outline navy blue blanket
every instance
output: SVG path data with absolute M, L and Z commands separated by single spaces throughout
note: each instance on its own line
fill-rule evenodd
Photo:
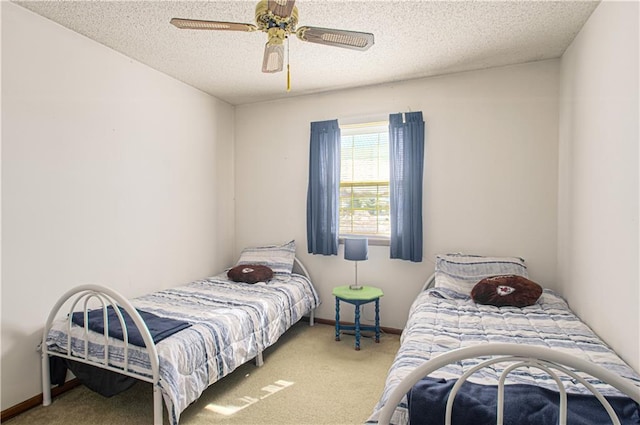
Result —
M 175 333 L 191 326 L 191 324 L 187 322 L 168 318 L 164 318 L 145 311 L 137 310 L 148 328 L 154 342 L 157 343 Z M 119 308 L 123 316 L 128 334 L 128 342 L 139 347 L 145 347 L 144 341 L 133 320 L 130 316 L 124 309 Z M 112 306 L 107 307 L 108 319 L 108 332 L 111 337 L 124 340 L 123 331 L 116 313 Z M 88 326 L 90 330 L 104 334 L 103 309 L 90 310 L 88 316 Z M 84 326 L 84 312 L 75 312 L 72 316 L 72 322 L 80 326 Z
M 532 385 L 514 384 L 505 386 L 504 425 L 546 425 L 558 423 L 559 393 Z M 417 383 L 407 395 L 411 425 L 423 424 L 436 425 L 444 424 L 447 398 L 456 381 L 426 377 Z M 465 382 L 456 395 L 452 413 L 452 425 L 496 425 L 497 386 L 482 385 L 469 382 Z M 567 425 L 599 425 L 611 423 L 608 414 L 594 396 L 589 395 L 567 394 Z M 622 425 L 640 424 L 640 413 L 638 404 L 626 397 L 605 397 L 618 415 Z

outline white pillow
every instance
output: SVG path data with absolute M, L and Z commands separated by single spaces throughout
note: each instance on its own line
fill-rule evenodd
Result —
M 528 276 L 526 265 L 522 258 L 514 257 L 492 257 L 475 255 L 454 254 L 436 255 L 435 278 L 434 288 L 447 288 L 469 296 L 474 286 L 481 280 L 488 277 L 500 275 L 518 275 L 527 278 Z
M 244 265 L 249 264 L 256 265 L 263 265 L 267 266 L 273 270 L 274 276 L 285 280 L 289 278 L 292 272 L 295 255 L 295 241 L 293 240 L 283 245 L 273 245 L 244 248 L 236 265 Z

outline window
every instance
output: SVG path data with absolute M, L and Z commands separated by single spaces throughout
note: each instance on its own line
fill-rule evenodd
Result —
M 309 254 L 337 255 L 340 236 L 355 235 L 365 236 L 378 245 L 389 245 L 391 258 L 421 262 L 423 246 L 422 231 L 422 191 L 424 160 L 424 144 L 425 126 L 422 111 L 390 114 L 388 124 L 383 122 L 375 124 L 339 127 L 337 119 L 310 123 L 309 184 L 307 194 L 307 242 Z
M 371 237 L 389 238 L 390 234 L 389 154 L 389 131 L 387 122 L 373 123 L 341 126 L 341 146 L 339 231 L 340 235 L 363 235 Z

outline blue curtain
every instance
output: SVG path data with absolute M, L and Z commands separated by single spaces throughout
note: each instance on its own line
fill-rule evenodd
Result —
M 404 122 L 402 113 L 389 115 L 390 173 L 390 218 L 391 226 L 390 257 L 418 262 L 422 262 L 423 250 L 422 205 L 422 190 L 424 155 L 424 147 L 425 125 L 422 112 L 405 113 Z
M 311 122 L 309 168 L 309 179 L 307 199 L 307 241 L 309 254 L 337 255 L 338 249 L 339 199 L 340 173 L 340 150 L 341 138 L 339 125 L 337 120 L 319 122 Z

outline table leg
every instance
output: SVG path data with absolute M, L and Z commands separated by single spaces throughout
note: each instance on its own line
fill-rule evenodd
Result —
M 360 304 L 356 302 L 355 307 L 355 349 L 359 351 L 360 349 Z
M 380 342 L 380 335 L 379 314 L 379 297 L 375 302 L 375 342 L 378 343 Z
M 336 341 L 340 341 L 340 326 L 339 322 L 340 318 L 340 302 L 339 298 L 336 297 L 336 303 L 335 312 L 336 310 L 335 317 L 335 339 Z

